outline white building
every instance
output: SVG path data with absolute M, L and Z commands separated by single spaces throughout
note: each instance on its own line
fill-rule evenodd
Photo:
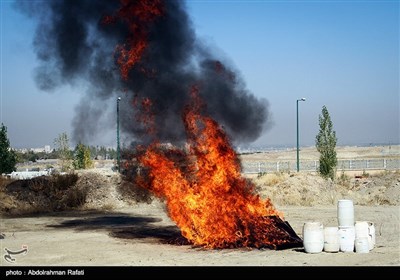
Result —
M 34 148 L 27 148 L 19 149 L 17 150 L 23 153 L 29 153 L 27 152 L 32 151 L 36 153 L 44 152 L 45 153 L 51 153 L 52 151 L 51 146 L 49 145 L 45 145 L 44 147 Z

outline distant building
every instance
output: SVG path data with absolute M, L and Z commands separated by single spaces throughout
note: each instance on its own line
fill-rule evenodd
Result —
M 51 149 L 50 145 L 45 145 L 44 148 L 45 153 L 51 153 Z
M 47 153 L 51 153 L 52 151 L 51 147 L 49 146 L 51 145 L 45 145 L 44 147 L 36 148 L 27 148 L 17 149 L 19 152 L 24 153 L 29 153 L 27 152 L 31 151 L 35 153 L 39 153 L 42 152 Z

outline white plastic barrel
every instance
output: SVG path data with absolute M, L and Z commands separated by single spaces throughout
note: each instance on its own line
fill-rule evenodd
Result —
M 356 253 L 368 253 L 369 251 L 369 244 L 368 237 L 360 237 L 355 239 L 355 249 Z
M 338 227 L 325 227 L 324 230 L 324 251 L 329 252 L 339 252 L 340 248 L 340 240 L 339 231 Z
M 306 253 L 318 253 L 322 252 L 324 245 L 324 234 L 323 227 L 322 223 L 318 222 L 306 222 L 303 226 L 303 243 L 304 249 Z
M 338 200 L 337 209 L 338 223 L 339 227 L 345 227 L 354 226 L 354 209 L 353 200 L 343 199 L 342 200 Z
M 369 250 L 372 250 L 375 246 L 376 242 L 375 235 L 375 227 L 373 222 L 366 222 L 368 223 L 369 237 Z
M 366 237 L 368 238 L 369 234 L 369 227 L 368 222 L 364 221 L 356 221 L 355 224 L 355 238 L 359 238 Z
M 355 226 L 349 226 L 347 227 L 341 226 L 339 227 L 340 245 L 340 251 L 345 252 L 354 252 L 355 238 Z
M 369 250 L 372 250 L 374 248 L 375 242 L 375 228 L 373 223 L 372 222 L 364 221 L 356 221 L 355 225 L 355 229 L 356 235 L 355 237 L 356 239 L 361 238 L 367 238 L 368 240 L 368 244 Z

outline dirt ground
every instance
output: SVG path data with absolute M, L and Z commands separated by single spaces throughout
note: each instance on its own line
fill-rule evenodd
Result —
M 13 256 L 14 262 L 10 263 L 2 257 L 0 264 L 10 266 L 39 266 L 43 265 L 60 266 L 223 266 L 400 266 L 399 223 L 399 206 L 389 206 L 355 207 L 355 214 L 358 220 L 374 221 L 376 229 L 376 247 L 368 253 L 344 252 L 333 253 L 323 252 L 314 254 L 306 253 L 302 247 L 282 250 L 260 249 L 231 249 L 213 250 L 194 248 L 189 245 L 170 244 L 171 238 L 179 234 L 178 229 L 165 214 L 162 204 L 152 204 L 139 204 L 134 207 L 105 212 L 99 211 L 81 211 L 14 219 L 3 219 L 2 226 L 5 237 L 1 242 L 2 252 L 6 249 L 14 251 L 21 250 L 26 244 L 28 252 Z M 319 221 L 328 226 L 337 226 L 336 208 L 332 206 L 319 207 L 279 207 L 285 213 L 286 219 L 300 237 L 304 221 Z
M 180 236 L 179 229 L 166 214 L 165 204 L 154 198 L 151 203 L 129 201 L 119 192 L 117 187 L 122 181 L 115 172 L 100 169 L 87 171 L 86 183 L 93 187 L 87 199 L 85 206 L 78 210 L 26 215 L 14 217 L 3 215 L 0 219 L 0 266 L 7 267 L 38 266 L 203 266 L 358 266 L 400 266 L 400 173 L 396 172 L 377 177 L 356 178 L 352 175 L 347 178 L 347 184 L 340 185 L 329 183 L 315 174 L 275 174 L 271 177 L 253 178 L 261 197 L 270 197 L 276 208 L 284 214 L 284 219 L 301 238 L 304 222 L 319 221 L 325 226 L 337 226 L 337 200 L 341 198 L 353 198 L 355 221 L 372 221 L 375 227 L 376 245 L 369 253 L 343 252 L 332 253 L 326 252 L 311 254 L 305 252 L 303 247 L 279 250 L 242 248 L 217 250 L 198 248 L 178 242 Z M 349 153 L 357 156 L 358 149 L 348 149 Z M 92 181 L 94 171 L 102 176 Z M 378 153 L 382 153 L 382 148 L 377 148 Z

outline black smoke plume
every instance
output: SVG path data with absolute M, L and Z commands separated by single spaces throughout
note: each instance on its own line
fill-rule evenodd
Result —
M 256 98 L 246 87 L 238 72 L 214 55 L 212 49 L 206 47 L 197 39 L 186 10 L 185 2 L 180 0 L 167 0 L 163 2 L 165 13 L 150 24 L 148 35 L 148 44 L 137 66 L 132 68 L 126 81 L 121 77 L 115 54 L 116 46 L 125 43 L 130 31 L 124 21 L 117 21 L 110 24 L 104 24 L 104 17 L 112 15 L 119 9 L 121 3 L 117 0 L 51 0 L 47 1 L 21 1 L 16 3 L 17 9 L 37 19 L 38 23 L 33 44 L 39 63 L 34 75 L 38 86 L 41 90 L 52 91 L 66 84 L 73 85 L 74 89 L 84 91 L 84 97 L 77 108 L 73 123 L 72 141 L 85 143 L 99 140 L 108 131 L 116 131 L 116 98 L 121 95 L 120 108 L 121 134 L 132 141 L 145 143 L 149 140 L 142 122 L 135 118 L 138 108 L 132 105 L 135 100 L 148 97 L 153 103 L 152 111 L 154 115 L 156 128 L 156 137 L 162 141 L 180 144 L 185 135 L 181 114 L 188 101 L 190 89 L 194 85 L 198 86 L 200 94 L 206 106 L 207 113 L 223 126 L 225 130 L 235 144 L 252 142 L 258 138 L 264 130 L 270 126 L 268 100 Z

